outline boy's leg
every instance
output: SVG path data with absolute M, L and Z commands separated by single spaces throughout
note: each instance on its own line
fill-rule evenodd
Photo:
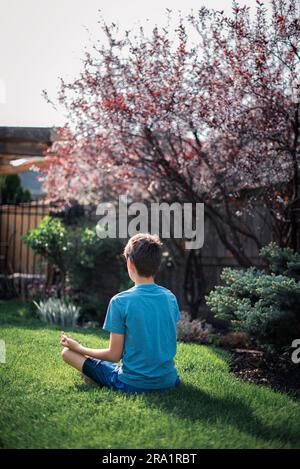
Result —
M 64 361 L 68 364 L 80 371 L 82 371 L 83 364 L 85 361 L 87 357 L 80 354 L 69 349 L 65 347 L 63 349 L 61 354 Z
M 76 352 L 72 351 L 65 347 L 62 351 L 61 355 L 64 361 L 84 374 L 84 376 L 90 378 L 92 381 L 97 383 L 98 385 L 112 387 L 111 378 L 113 373 L 118 365 L 115 363 L 95 359 L 79 354 Z

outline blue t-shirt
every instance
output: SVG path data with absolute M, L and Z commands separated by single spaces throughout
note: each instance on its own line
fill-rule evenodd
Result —
M 103 330 L 124 335 L 124 349 L 122 359 L 122 365 L 119 369 L 118 374 L 119 380 L 135 387 L 147 389 L 158 389 L 172 387 L 175 383 L 178 375 L 173 358 L 176 354 L 176 324 L 180 319 L 180 313 L 175 295 L 167 289 L 156 284 L 139 284 L 116 295 L 111 299 L 103 326 Z

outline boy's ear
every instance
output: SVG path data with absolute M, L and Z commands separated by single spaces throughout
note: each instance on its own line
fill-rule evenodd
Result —
M 129 257 L 128 256 L 127 263 L 130 267 L 131 269 L 135 268 L 133 261 L 129 258 L 131 257 Z

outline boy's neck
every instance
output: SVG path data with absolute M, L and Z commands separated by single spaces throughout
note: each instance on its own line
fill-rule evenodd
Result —
M 140 277 L 134 281 L 135 285 L 135 286 L 142 285 L 150 284 L 154 284 L 155 282 L 154 283 L 154 278 L 152 277 Z

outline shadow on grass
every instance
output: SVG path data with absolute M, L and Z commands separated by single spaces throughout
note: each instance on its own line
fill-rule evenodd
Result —
M 296 424 L 294 429 L 287 429 L 284 422 L 277 426 L 265 426 L 254 414 L 251 408 L 237 398 L 220 398 L 214 397 L 194 386 L 183 382 L 177 389 L 164 394 L 157 395 L 145 394 L 144 399 L 148 406 L 172 414 L 178 418 L 186 419 L 192 422 L 201 421 L 207 422 L 210 425 L 224 422 L 224 426 L 231 425 L 241 431 L 260 439 L 267 441 L 278 439 L 286 443 L 299 444 L 299 426 Z M 260 392 L 260 388 L 256 391 Z
M 251 408 L 237 398 L 216 398 L 194 386 L 183 382 L 177 389 L 165 392 L 154 392 L 141 394 L 144 403 L 151 408 L 156 408 L 162 412 L 171 414 L 175 417 L 190 421 L 192 424 L 198 421 L 205 422 L 210 426 L 216 424 L 223 424 L 225 428 L 229 425 L 236 428 L 240 431 L 267 442 L 278 440 L 285 444 L 299 445 L 299 426 L 297 425 L 287 428 L 284 422 L 274 426 L 264 425 L 254 414 Z M 102 389 L 105 386 L 91 385 L 82 383 L 76 386 L 79 392 L 88 392 L 96 388 Z M 131 400 L 136 396 L 130 395 Z M 120 392 L 113 389 L 113 392 Z

